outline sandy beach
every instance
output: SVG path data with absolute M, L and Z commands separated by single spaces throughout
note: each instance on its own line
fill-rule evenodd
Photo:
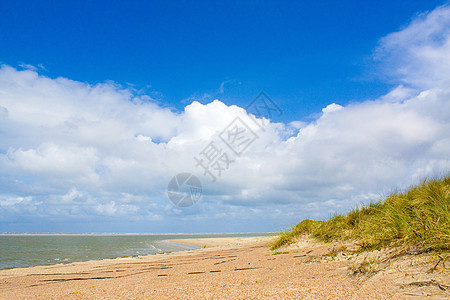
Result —
M 439 270 L 431 275 L 422 271 L 434 266 L 433 260 L 415 257 L 412 265 L 410 257 L 397 261 L 387 268 L 371 276 L 358 276 L 352 267 L 360 257 L 356 255 L 347 257 L 344 252 L 332 257 L 329 253 L 335 253 L 335 245 L 318 243 L 308 240 L 303 240 L 286 248 L 273 251 L 267 246 L 273 237 L 257 237 L 253 238 L 214 238 L 179 240 L 171 241 L 202 248 L 172 253 L 129 258 L 123 258 L 6 270 L 0 271 L 0 299 L 7 299 L 422 299 L 440 299 L 450 296 L 444 282 L 448 283 L 449 275 L 447 270 Z M 440 287 L 433 284 L 433 280 L 441 283 Z M 411 282 L 421 282 L 424 284 L 408 284 Z M 426 278 L 420 278 L 422 272 Z

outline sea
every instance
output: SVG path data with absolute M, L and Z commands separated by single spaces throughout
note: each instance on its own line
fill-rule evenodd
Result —
M 89 233 L 83 234 L 7 234 L 0 234 L 0 270 L 5 269 L 36 266 L 40 265 L 65 264 L 75 262 L 113 258 L 149 255 L 161 253 L 167 253 L 197 248 L 190 246 L 170 242 L 171 239 L 206 238 L 235 237 L 268 236 L 274 233 L 232 233 L 210 234 L 93 234 Z

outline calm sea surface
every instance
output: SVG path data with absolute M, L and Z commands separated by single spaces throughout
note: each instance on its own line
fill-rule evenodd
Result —
M 195 238 L 220 237 L 232 237 L 261 236 L 272 235 L 272 233 L 241 233 L 239 234 L 176 234 L 172 235 L 166 234 L 162 235 L 146 234 L 60 234 L 56 235 L 48 234 L 20 234 L 14 235 L 6 234 L 0 234 L 0 270 L 12 268 L 54 264 L 122 257 L 128 256 L 145 255 L 185 250 L 193 247 L 186 247 L 168 242 L 166 240 L 174 239 Z

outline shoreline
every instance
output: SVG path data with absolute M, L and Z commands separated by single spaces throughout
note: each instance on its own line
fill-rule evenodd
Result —
M 403 299 L 410 294 L 439 299 L 449 295 L 449 291 L 441 290 L 435 282 L 442 283 L 441 287 L 447 287 L 449 276 L 449 270 L 441 270 L 431 275 L 425 271 L 436 265 L 431 256 L 408 256 L 391 261 L 391 264 L 371 275 L 355 275 L 354 264 L 364 264 L 368 255 L 379 256 L 382 251 L 360 254 L 335 250 L 348 245 L 333 243 L 324 244 L 310 239 L 303 239 L 288 247 L 281 248 L 274 252 L 269 247 L 275 236 L 266 237 L 182 239 L 169 241 L 200 248 L 160 254 L 135 257 L 109 259 L 4 270 L 0 270 L 0 293 L 2 299 L 115 299 L 119 298 L 134 299 L 196 299 L 200 298 L 213 299 L 319 299 Z
M 0 279 L 9 277 L 9 275 L 13 275 L 22 274 L 22 271 L 27 274 L 31 274 L 36 272 L 40 273 L 43 270 L 49 270 L 54 269 L 59 271 L 67 269 L 69 271 L 83 269 L 88 269 L 92 266 L 97 265 L 108 265 L 116 263 L 121 263 L 128 260 L 133 261 L 137 259 L 148 261 L 157 260 L 163 256 L 173 256 L 186 254 L 195 251 L 207 250 L 203 248 L 214 249 L 228 245 L 231 247 L 234 245 L 229 242 L 235 239 L 244 240 L 249 239 L 252 243 L 254 239 L 263 238 L 272 238 L 272 236 L 258 236 L 256 237 L 216 238 L 191 238 L 183 239 L 161 240 L 161 242 L 185 248 L 178 251 L 170 251 L 145 255 L 139 256 L 118 257 L 112 258 L 96 259 L 63 263 L 59 263 L 22 267 L 18 267 L 0 270 Z M 207 240 L 206 243 L 207 247 L 200 247 L 196 245 L 204 239 Z M 219 242 L 216 240 L 223 240 Z
M 0 247 L 5 246 L 0 256 L 0 270 L 6 270 L 38 266 L 47 266 L 61 264 L 67 264 L 97 260 L 152 255 L 160 253 L 167 253 L 200 248 L 204 246 L 191 245 L 185 240 L 204 238 L 241 237 L 266 236 L 272 234 L 260 232 L 256 233 L 218 233 L 208 234 L 200 233 L 190 234 L 178 233 L 174 234 L 132 233 L 105 233 L 101 234 L 93 233 L 19 233 L 0 233 Z M 72 240 L 76 241 L 76 248 L 70 246 Z M 113 245 L 110 247 L 100 246 L 105 243 Z M 184 242 L 177 242 L 181 238 Z M 36 255 L 37 251 L 43 255 Z M 53 249 L 55 254 L 50 254 Z M 48 247 L 45 241 L 49 241 Z
M 190 235 L 196 236 L 195 235 L 203 236 L 201 235 L 244 235 L 250 237 L 255 236 L 276 235 L 278 232 L 241 232 L 219 233 L 50 233 L 17 233 L 1 232 L 0 237 L 3 236 L 169 236 L 173 235 L 177 236 Z
M 188 249 L 193 250 L 198 249 L 202 249 L 199 247 L 195 246 L 187 244 L 186 244 L 175 242 L 177 240 L 164 240 L 160 242 L 162 242 L 177 246 L 179 246 Z M 181 251 L 183 251 L 182 249 Z M 178 252 L 177 250 L 176 252 Z

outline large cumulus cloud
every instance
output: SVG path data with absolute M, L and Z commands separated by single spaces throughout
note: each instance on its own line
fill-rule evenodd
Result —
M 444 6 L 416 18 L 408 27 L 382 38 L 374 56 L 383 63 L 390 78 L 399 85 L 380 99 L 355 103 L 345 106 L 333 103 L 324 108 L 317 119 L 309 123 L 299 121 L 288 124 L 266 121 L 264 131 L 255 124 L 241 107 L 224 105 L 219 99 L 205 105 L 194 101 L 180 113 L 159 105 L 148 96 L 110 83 L 92 85 L 63 78 L 52 79 L 41 75 L 34 70 L 20 70 L 4 65 L 0 67 L 0 223 L 6 232 L 10 223 L 46 221 L 50 222 L 91 222 L 111 219 L 121 224 L 132 222 L 155 222 L 166 225 L 155 230 L 181 231 L 200 230 L 209 224 L 204 231 L 237 230 L 229 224 L 263 230 L 275 229 L 305 217 L 324 218 L 334 211 L 342 211 L 360 203 L 375 200 L 395 188 L 404 188 L 428 176 L 438 176 L 448 172 L 450 147 L 450 64 L 450 30 L 450 7 Z M 219 133 L 237 117 L 241 118 L 258 136 L 254 143 L 213 183 L 195 163 L 193 158 L 212 141 L 220 142 Z M 204 198 L 194 207 L 182 210 L 169 203 L 165 194 L 168 180 L 179 172 L 194 172 L 204 183 Z

